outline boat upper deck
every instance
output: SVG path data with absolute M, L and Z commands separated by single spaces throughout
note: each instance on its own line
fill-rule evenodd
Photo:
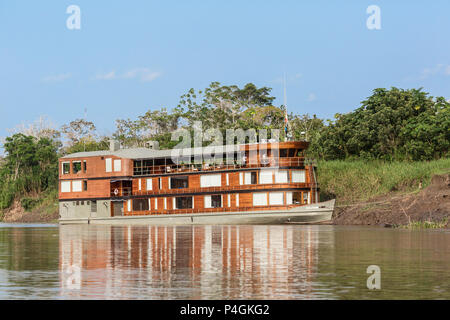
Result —
M 60 179 L 68 179 L 84 177 L 88 178 L 101 177 L 128 176 L 173 175 L 178 174 L 236 170 L 245 170 L 257 168 L 276 167 L 302 167 L 313 164 L 305 161 L 304 151 L 308 146 L 308 142 L 300 141 L 288 141 L 290 142 L 264 143 L 234 145 L 212 146 L 193 148 L 162 150 L 146 148 L 138 148 L 120 149 L 112 141 L 110 150 L 73 153 L 60 158 Z

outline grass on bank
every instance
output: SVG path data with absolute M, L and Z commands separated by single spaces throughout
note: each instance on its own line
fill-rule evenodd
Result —
M 416 230 L 425 229 L 442 229 L 446 227 L 448 223 L 448 218 L 447 218 L 437 222 L 431 221 L 413 221 L 406 225 L 402 226 L 397 226 L 401 228 Z
M 363 201 L 366 201 L 375 196 L 397 191 L 405 192 L 418 191 L 420 184 L 423 188 L 430 184 L 432 175 L 446 173 L 450 172 L 450 158 L 437 160 L 417 162 L 393 162 L 375 161 L 351 160 L 319 161 L 317 170 L 319 185 L 321 189 L 321 200 L 336 198 L 339 204 L 350 204 Z

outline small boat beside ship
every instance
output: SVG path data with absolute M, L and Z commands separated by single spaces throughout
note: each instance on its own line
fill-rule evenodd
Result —
M 316 180 L 315 164 L 305 159 L 304 152 L 308 146 L 307 141 L 268 142 L 170 150 L 159 150 L 157 143 L 149 143 L 147 148 L 120 148 L 117 141 L 111 140 L 109 150 L 77 153 L 64 156 L 59 161 L 59 208 L 61 224 L 118 224 L 141 225 L 246 224 L 321 223 L 331 221 L 335 200 L 319 202 L 319 187 Z

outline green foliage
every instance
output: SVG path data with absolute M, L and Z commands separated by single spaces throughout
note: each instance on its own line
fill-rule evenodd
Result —
M 404 226 L 398 226 L 401 228 L 417 230 L 424 229 L 441 229 L 446 228 L 446 227 L 448 223 L 448 218 L 446 218 L 442 220 L 437 222 L 431 221 L 413 221 Z
M 48 138 L 36 138 L 22 134 L 16 134 L 6 138 L 4 145 L 6 155 L 0 168 L 0 209 L 8 208 L 17 196 L 32 194 L 38 194 L 44 191 L 57 188 L 58 172 L 58 164 L 57 147 L 55 143 Z M 26 207 L 29 203 L 26 200 L 24 204 Z
M 24 197 L 25 198 L 21 198 L 20 201 L 22 207 L 25 211 L 29 211 L 34 208 L 41 203 L 41 201 L 40 199 Z
M 317 156 L 326 159 L 342 159 L 353 157 L 368 159 L 401 160 L 428 160 L 446 156 L 449 147 L 450 131 L 450 104 L 441 97 L 434 99 L 420 89 L 405 90 L 394 88 L 390 90 L 382 89 L 375 89 L 373 95 L 363 102 L 361 107 L 352 112 L 345 114 L 337 114 L 334 122 L 330 122 L 328 126 L 324 128 L 319 138 L 315 141 Z
M 450 144 L 450 105 L 443 97 L 433 98 L 420 89 L 405 90 L 394 88 L 389 90 L 380 88 L 374 90 L 372 95 L 362 102 L 360 107 L 348 114 L 336 114 L 334 121 L 325 122 L 315 116 L 290 114 L 288 118 L 290 132 L 295 140 L 305 140 L 310 142 L 308 156 L 331 160 L 335 159 L 398 160 L 431 160 L 447 156 Z M 177 143 L 170 140 L 170 133 L 177 129 L 184 128 L 193 131 L 194 123 L 200 120 L 203 130 L 211 128 L 219 129 L 225 138 L 226 129 L 253 129 L 257 132 L 262 129 L 267 129 L 270 138 L 271 129 L 280 129 L 280 139 L 284 139 L 284 128 L 285 106 L 273 106 L 274 97 L 270 96 L 271 89 L 266 87 L 258 88 L 252 83 L 245 85 L 242 89 L 235 85 L 223 86 L 214 81 L 207 89 L 197 91 L 193 89 L 181 96 L 179 105 L 169 113 L 165 108 L 148 112 L 136 120 L 117 120 L 117 131 L 113 136 L 127 146 L 143 146 L 147 140 L 158 140 L 162 148 L 173 148 Z

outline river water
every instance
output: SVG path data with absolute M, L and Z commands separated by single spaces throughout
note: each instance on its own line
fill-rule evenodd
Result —
M 437 230 L 417 231 L 369 227 L 315 226 L 159 226 L 98 226 L 16 225 L 0 224 L 0 299 L 450 299 L 450 230 Z M 379 277 L 374 281 L 380 285 L 380 289 L 368 290 L 367 279 L 372 275 L 366 271 L 371 264 L 379 267 Z

